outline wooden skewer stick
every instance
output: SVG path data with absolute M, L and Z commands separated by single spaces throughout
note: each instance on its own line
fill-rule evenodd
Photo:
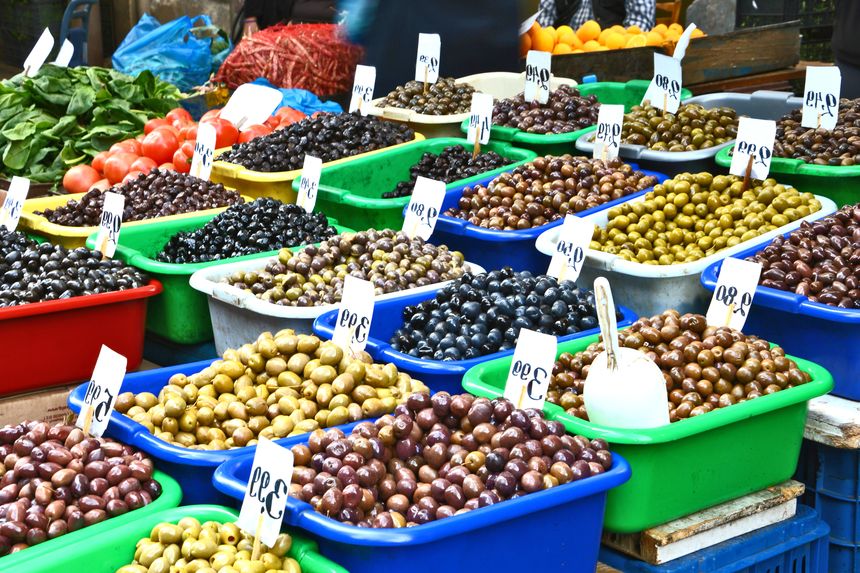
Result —
M 668 103 L 667 101 L 668 97 L 666 93 L 664 91 L 663 100 L 663 106 L 662 111 L 664 115 L 665 115 L 667 111 Z
M 517 409 L 522 409 L 522 405 L 525 395 L 526 387 L 524 384 L 521 388 L 520 394 L 517 403 Z
M 253 546 L 252 550 L 251 561 L 258 561 L 260 557 L 261 551 L 261 547 L 260 532 L 262 528 L 263 522 L 263 513 L 261 512 L 258 518 L 257 523 L 256 532 L 254 536 Z
M 751 177 L 753 161 L 754 157 L 750 154 L 745 172 L 742 188 L 742 191 L 746 191 L 749 186 Z
M 474 161 L 480 152 L 480 142 L 482 135 L 482 127 L 479 123 L 474 144 L 472 156 L 472 160 Z
M 426 64 L 424 67 L 424 78 L 423 93 L 425 96 L 428 92 L 428 67 Z
M 735 308 L 735 303 L 730 303 L 732 304 L 729 304 L 726 318 L 725 322 L 725 326 L 728 327 L 730 326 L 732 316 L 734 312 Z

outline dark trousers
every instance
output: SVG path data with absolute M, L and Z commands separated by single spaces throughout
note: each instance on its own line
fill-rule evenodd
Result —
M 840 70 L 842 80 L 840 97 L 852 99 L 860 97 L 860 67 L 843 62 L 837 61 L 836 64 Z

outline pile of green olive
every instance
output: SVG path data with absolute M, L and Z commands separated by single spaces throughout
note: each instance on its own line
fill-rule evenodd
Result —
M 624 117 L 622 136 L 622 143 L 642 145 L 654 150 L 674 152 L 691 151 L 708 148 L 723 144 L 736 138 L 738 125 L 738 116 L 735 110 L 725 107 L 707 109 L 698 104 L 681 104 L 676 114 L 665 113 L 659 108 L 647 104 L 633 107 Z

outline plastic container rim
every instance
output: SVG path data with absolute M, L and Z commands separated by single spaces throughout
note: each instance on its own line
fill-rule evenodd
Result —
M 148 283 L 140 287 L 116 291 L 86 295 L 54 300 L 29 303 L 0 309 L 0 320 L 8 320 L 85 308 L 96 306 L 133 301 L 148 298 L 160 294 L 163 290 L 162 284 L 157 279 L 150 279 Z
M 843 166 L 820 165 L 808 163 L 796 158 L 773 157 L 771 161 L 770 172 L 775 173 L 792 174 L 817 177 L 860 177 L 860 165 Z M 733 144 L 721 149 L 715 157 L 715 162 L 722 167 L 727 167 L 731 166 Z

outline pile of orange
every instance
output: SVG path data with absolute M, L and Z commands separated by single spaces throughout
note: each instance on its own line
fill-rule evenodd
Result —
M 637 26 L 624 27 L 617 24 L 603 30 L 595 20 L 590 20 L 574 31 L 570 26 L 548 27 L 541 27 L 536 21 L 528 32 L 520 37 L 520 53 L 524 58 L 529 50 L 545 51 L 554 54 L 580 53 L 648 46 L 661 46 L 665 44 L 677 42 L 684 30 L 680 24 L 674 23 L 668 26 L 660 24 L 645 33 Z M 699 29 L 695 29 L 690 37 L 697 38 L 706 35 Z

